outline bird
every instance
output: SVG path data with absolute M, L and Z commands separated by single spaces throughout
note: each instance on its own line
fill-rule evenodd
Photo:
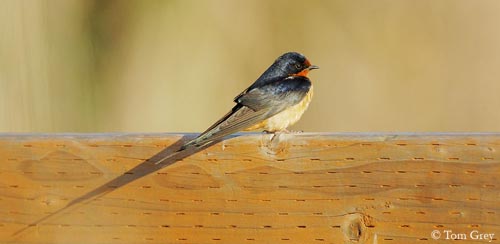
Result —
M 200 148 L 223 138 L 228 135 L 241 131 L 250 131 L 261 130 L 269 133 L 273 133 L 287 131 L 287 127 L 291 126 L 299 120 L 311 101 L 313 94 L 313 87 L 311 81 L 307 76 L 309 71 L 320 68 L 313 64 L 303 55 L 297 52 L 287 52 L 277 58 L 269 68 L 252 84 L 246 89 L 234 98 L 235 105 L 229 112 L 198 136 L 183 145 L 179 150 L 180 151 L 190 148 Z

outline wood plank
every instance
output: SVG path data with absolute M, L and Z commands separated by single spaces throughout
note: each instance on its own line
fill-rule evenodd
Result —
M 470 233 L 475 230 L 483 234 L 495 234 L 493 242 L 497 242 L 500 234 L 500 134 L 487 133 L 465 134 L 305 134 L 282 134 L 271 142 L 269 134 L 241 134 L 201 151 L 167 159 L 162 166 L 154 166 L 159 156 L 171 154 L 183 142 L 194 135 L 164 134 L 0 134 L 0 242 L 5 243 L 404 243 L 447 242 L 445 230 L 467 234 L 464 243 L 489 240 L 474 240 Z M 441 233 L 440 240 L 433 240 L 431 234 L 435 229 Z

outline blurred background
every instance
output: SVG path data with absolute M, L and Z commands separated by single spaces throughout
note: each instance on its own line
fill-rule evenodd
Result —
M 232 0 L 146 0 L 142 1 L 100 0 L 0 0 L 0 132 L 201 132 L 233 107 L 232 99 L 255 80 L 278 56 L 287 51 L 297 51 L 306 55 L 312 62 L 322 68 L 310 73 L 315 89 L 314 99 L 301 121 L 291 128 L 297 130 L 331 132 L 360 131 L 500 131 L 500 1 L 494 0 L 399 0 L 311 0 L 307 1 L 277 0 L 236 1 Z

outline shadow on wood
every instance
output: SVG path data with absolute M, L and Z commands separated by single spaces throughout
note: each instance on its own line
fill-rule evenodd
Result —
M 498 181 L 500 170 L 500 134 L 308 134 L 282 135 L 276 143 L 269 144 L 270 135 L 250 134 L 227 140 L 197 152 L 188 152 L 171 157 L 158 166 L 153 163 L 177 150 L 185 139 L 182 135 L 163 134 L 131 135 L 112 134 L 50 135 L 0 135 L 0 241 L 5 242 L 28 243 L 212 243 L 236 243 L 245 242 L 266 243 L 374 243 L 407 243 L 433 240 L 432 231 L 440 232 L 440 240 L 446 240 L 447 230 L 457 233 L 466 233 L 467 241 L 474 241 L 471 232 L 500 235 L 500 193 Z M 495 242 L 499 236 L 491 236 Z

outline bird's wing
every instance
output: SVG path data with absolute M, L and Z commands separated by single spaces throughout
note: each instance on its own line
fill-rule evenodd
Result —
M 257 88 L 248 91 L 237 98 L 236 102 L 252 109 L 256 111 L 264 109 L 270 108 L 276 112 L 273 115 L 282 111 L 289 107 L 299 103 L 306 95 L 310 91 L 311 83 L 307 77 L 299 76 L 291 76 L 286 79 Z
M 237 105 L 232 110 L 196 138 L 183 146 L 182 149 L 192 146 L 202 146 L 231 134 L 245 129 L 273 116 L 298 103 L 304 98 L 310 89 L 311 83 L 307 77 L 297 76 L 291 76 L 291 77 L 260 87 L 248 90 L 236 98 Z

